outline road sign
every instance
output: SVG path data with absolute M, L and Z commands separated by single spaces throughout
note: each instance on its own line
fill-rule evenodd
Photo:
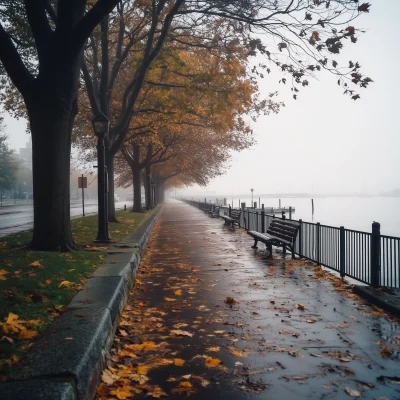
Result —
M 78 177 L 78 188 L 87 188 L 87 177 L 85 177 L 81 176 L 83 177 Z

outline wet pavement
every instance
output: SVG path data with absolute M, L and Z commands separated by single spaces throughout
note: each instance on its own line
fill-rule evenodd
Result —
M 253 242 L 244 230 L 225 227 L 221 219 L 212 219 L 199 210 L 182 203 L 172 202 L 166 205 L 161 220 L 154 231 L 140 268 L 137 281 L 122 317 L 98 394 L 98 398 L 135 398 L 156 397 L 207 399 L 344 399 L 348 398 L 379 399 L 400 399 L 400 327 L 399 320 L 368 304 L 352 293 L 349 286 L 310 263 L 291 258 L 274 249 L 272 259 L 263 249 L 263 245 L 257 250 L 250 249 Z

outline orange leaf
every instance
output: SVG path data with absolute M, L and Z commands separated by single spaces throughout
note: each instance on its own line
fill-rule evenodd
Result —
M 218 366 L 223 362 L 220 360 L 215 358 L 209 357 L 208 356 L 205 360 L 205 365 L 209 368 L 213 368 Z
M 129 386 L 125 386 L 121 388 L 117 388 L 117 389 L 110 392 L 111 394 L 115 395 L 118 399 L 123 400 L 130 398 L 132 398 L 132 388 Z
M 4 275 L 8 274 L 9 272 L 3 269 L 1 269 L 0 272 L 0 280 L 7 280 Z
M 35 261 L 30 264 L 28 265 L 33 268 L 39 268 L 44 266 L 42 265 L 41 265 L 39 261 Z
M 174 294 L 176 296 L 181 296 L 182 295 L 182 291 L 183 290 L 179 289 L 175 291 Z
M 20 340 L 30 339 L 38 335 L 38 333 L 37 331 L 29 330 L 25 329 L 27 328 L 23 328 L 20 332 L 18 338 Z
M 175 359 L 174 360 L 174 364 L 177 366 L 183 366 L 185 362 L 185 360 L 177 358 Z

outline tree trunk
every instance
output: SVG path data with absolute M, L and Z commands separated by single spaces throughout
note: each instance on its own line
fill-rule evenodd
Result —
M 141 199 L 141 172 L 139 167 L 136 162 L 135 165 L 132 169 L 133 182 L 134 198 L 133 208 L 132 211 L 135 212 L 142 212 Z
M 142 212 L 141 199 L 141 179 L 140 156 L 140 145 L 134 145 L 133 150 L 133 162 L 131 167 L 132 171 L 133 182 L 134 192 L 134 202 L 132 212 Z
M 114 193 L 115 195 L 114 178 L 114 156 L 107 150 L 106 157 L 107 174 L 108 184 L 108 222 L 118 222 L 116 217 L 115 202 Z
M 149 210 L 153 207 L 152 195 L 151 176 L 150 169 L 150 165 L 146 165 L 145 170 L 145 175 L 144 173 L 145 179 L 144 178 L 145 185 L 145 189 L 146 205 L 146 209 Z
M 70 224 L 70 156 L 72 127 L 76 111 L 75 105 L 70 108 L 66 106 L 57 106 L 51 101 L 47 101 L 47 104 L 40 104 L 35 110 L 29 109 L 30 126 L 32 134 L 33 197 L 34 201 L 34 224 L 32 246 L 34 250 L 66 251 L 74 247 Z

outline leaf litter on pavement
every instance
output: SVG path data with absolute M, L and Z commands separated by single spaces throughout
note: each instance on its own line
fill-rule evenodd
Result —
M 255 393 L 269 389 L 270 384 L 258 378 L 268 372 L 284 370 L 289 367 L 279 361 L 273 362 L 267 360 L 260 368 L 250 367 L 249 356 L 256 351 L 265 354 L 281 353 L 291 363 L 290 359 L 299 359 L 310 356 L 321 360 L 321 376 L 335 375 L 353 378 L 352 362 L 361 362 L 361 358 L 349 351 L 336 351 L 314 348 L 308 353 L 301 348 L 308 344 L 319 344 L 303 337 L 302 332 L 286 327 L 282 319 L 280 332 L 282 344 L 263 337 L 258 340 L 256 348 L 251 344 L 252 335 L 256 336 L 263 331 L 263 326 L 244 330 L 246 322 L 239 319 L 239 312 L 244 304 L 237 296 L 245 292 L 220 293 L 220 303 L 216 305 L 206 301 L 203 293 L 212 291 L 215 283 L 204 287 L 201 269 L 189 261 L 189 257 L 181 252 L 179 247 L 160 239 L 160 221 L 154 230 L 147 250 L 142 260 L 135 286 L 121 318 L 120 324 L 97 393 L 97 399 L 164 398 L 196 396 L 206 387 L 221 387 L 224 381 L 236 385 L 236 389 Z M 315 315 L 307 303 L 303 304 L 274 297 L 266 300 L 271 310 L 275 310 L 276 315 L 290 315 L 310 325 L 310 329 L 324 321 L 320 315 Z M 300 269 L 302 273 L 310 275 L 310 264 L 302 260 L 290 260 L 282 274 L 276 266 L 270 266 L 265 277 L 272 278 L 277 275 L 290 279 L 291 274 Z M 311 280 L 324 278 L 333 285 L 335 290 L 354 301 L 351 291 L 342 280 L 328 275 L 320 266 L 313 267 Z M 343 390 L 346 396 L 359 397 L 363 390 L 369 390 L 373 385 L 366 382 L 354 389 L 349 383 Z M 281 379 L 302 384 L 317 374 L 305 374 L 293 375 L 283 374 Z M 332 329 L 349 330 L 357 317 L 349 315 L 350 320 L 337 323 Z M 251 317 L 264 323 L 259 309 L 249 312 Z M 382 357 L 390 357 L 390 350 L 381 342 Z M 249 280 L 249 287 L 262 289 L 262 284 Z M 178 236 L 178 232 L 170 227 L 168 236 Z M 330 384 L 324 384 L 324 388 L 331 388 Z M 251 305 L 251 301 L 246 301 L 246 305 Z M 330 329 L 330 325 L 325 325 L 325 329 Z M 223 262 L 214 265 L 224 266 Z

